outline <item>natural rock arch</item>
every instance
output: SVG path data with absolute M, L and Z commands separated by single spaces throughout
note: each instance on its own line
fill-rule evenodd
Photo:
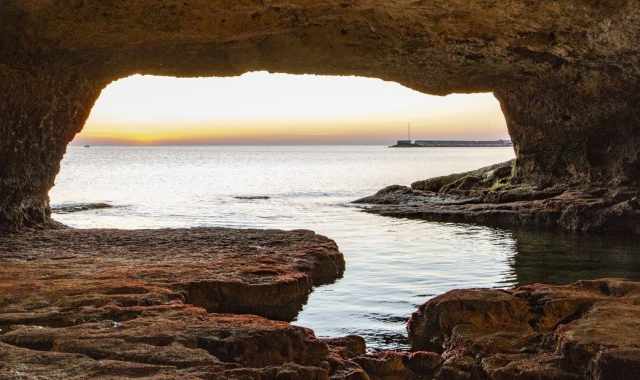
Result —
M 640 6 L 631 0 L 501 0 L 319 0 L 169 0 L 160 2 L 148 0 L 4 0 L 0 6 L 0 231 L 50 224 L 48 197 L 67 145 L 81 129 L 102 88 L 112 81 L 135 73 L 180 76 L 228 76 L 256 70 L 280 72 L 370 76 L 395 81 L 428 94 L 439 94 L 493 91 L 501 103 L 516 150 L 517 160 L 514 181 L 544 185 L 557 181 L 581 183 L 601 182 L 637 186 L 640 173 L 640 54 Z

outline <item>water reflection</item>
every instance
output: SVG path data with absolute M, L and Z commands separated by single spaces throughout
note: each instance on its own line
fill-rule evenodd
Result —
M 565 234 L 529 231 L 514 231 L 512 235 L 515 241 L 515 253 L 509 261 L 515 281 L 514 285 L 520 285 L 538 282 L 561 284 L 569 283 L 584 279 L 591 279 L 607 277 L 616 277 L 632 279 L 640 279 L 640 243 L 637 239 L 627 238 L 623 236 L 600 236 Z
M 332 286 L 315 289 L 298 320 L 299 324 L 312 327 L 320 335 L 332 336 L 354 334 L 363 336 L 371 349 L 407 349 L 406 322 L 419 305 L 440 294 L 456 288 L 490 287 L 503 288 L 539 282 L 564 284 L 586 279 L 613 277 L 640 279 L 640 242 L 622 237 L 592 236 L 492 228 L 469 225 L 438 223 L 355 214 L 350 217 L 347 228 L 338 228 L 331 223 L 329 236 L 334 237 L 347 257 L 347 271 L 344 278 Z M 367 225 L 366 230 L 358 230 L 353 227 Z

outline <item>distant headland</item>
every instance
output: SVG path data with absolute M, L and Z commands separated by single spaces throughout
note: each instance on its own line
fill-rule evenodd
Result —
M 508 147 L 513 146 L 512 140 L 414 140 L 398 140 L 395 145 L 389 146 L 392 148 L 414 148 L 437 147 Z

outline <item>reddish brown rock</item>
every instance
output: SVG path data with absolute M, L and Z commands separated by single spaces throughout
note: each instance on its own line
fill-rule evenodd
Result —
M 0 274 L 0 325 L 47 322 L 48 325 L 68 325 L 80 320 L 91 320 L 108 316 L 116 319 L 138 313 L 140 307 L 165 305 L 172 302 L 184 302 L 206 308 L 209 312 L 250 313 L 283 320 L 292 320 L 306 300 L 313 286 L 331 282 L 343 274 L 344 259 L 333 241 L 309 231 L 301 231 L 206 229 L 124 231 L 120 230 L 83 230 L 61 229 L 0 237 L 0 260 L 3 270 Z
M 608 280 L 584 281 L 565 286 L 531 285 L 505 291 L 488 289 L 456 290 L 435 298 L 424 305 L 412 317 L 409 324 L 409 336 L 414 349 L 428 348 L 440 352 L 443 362 L 436 374 L 437 379 L 553 380 L 604 379 L 635 379 L 640 367 L 640 332 L 639 312 L 640 283 L 620 280 Z
M 344 268 L 343 258 L 333 241 L 308 231 L 204 229 L 140 231 L 59 229 L 0 237 L 0 372 L 0 379 L 113 379 L 304 380 L 418 380 L 411 368 L 427 372 L 432 358 L 399 353 L 367 354 L 364 339 L 356 336 L 318 340 L 311 330 L 249 314 L 222 314 L 223 311 L 259 313 L 289 318 L 301 305 L 312 286 L 330 281 L 341 275 Z
M 204 229 L 139 231 L 60 229 L 0 237 L 0 361 L 0 379 L 37 378 L 41 379 L 132 378 L 167 379 L 260 379 L 327 380 L 330 374 L 328 346 L 307 329 L 253 315 L 219 314 L 223 312 L 250 312 L 287 319 L 295 315 L 313 286 L 331 281 L 340 276 L 344 268 L 343 258 L 333 241 L 308 231 Z
M 247 313 L 288 319 L 295 315 L 313 286 L 339 278 L 344 268 L 343 258 L 333 241 L 308 231 L 201 229 L 180 230 L 46 230 L 0 237 L 0 350 L 0 379 L 134 379 L 284 380 L 420 380 L 410 368 L 428 370 L 431 358 L 414 358 L 406 353 L 367 354 L 364 339 L 356 336 L 318 340 L 311 330 Z
M 182 379 L 311 379 L 326 380 L 329 374 L 322 364 L 326 361 L 327 346 L 315 338 L 310 330 L 292 326 L 284 322 L 274 322 L 255 316 L 208 314 L 203 309 L 185 306 L 168 312 L 155 313 L 121 322 L 105 320 L 58 328 L 35 326 L 12 326 L 0 338 L 0 379 L 34 378 L 45 379 L 125 378 Z
M 0 276 L 0 379 L 115 379 L 360 380 L 416 380 L 435 379 L 522 380 L 635 379 L 640 370 L 640 321 L 640 283 L 618 280 L 585 281 L 566 286 L 531 285 L 509 290 L 457 290 L 431 300 L 412 316 L 409 326 L 410 338 L 415 352 L 367 352 L 362 338 L 353 336 L 318 340 L 310 330 L 255 315 L 214 313 L 190 302 L 187 290 L 192 282 L 223 284 L 227 281 L 242 284 L 223 299 L 265 311 L 264 302 L 250 303 L 257 298 L 243 297 L 241 290 L 256 286 L 267 294 L 287 291 L 280 283 L 307 276 L 309 286 L 328 280 L 327 274 L 341 268 L 341 257 L 332 241 L 307 231 L 242 231 L 223 229 L 197 229 L 189 230 L 142 231 L 52 230 L 0 238 L 2 270 Z M 218 270 L 223 261 L 229 264 L 227 271 Z M 279 302 L 298 297 L 283 295 Z M 273 272 L 264 271 L 267 262 Z

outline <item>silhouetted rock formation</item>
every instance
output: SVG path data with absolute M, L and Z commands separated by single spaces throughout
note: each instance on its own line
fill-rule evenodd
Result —
M 271 198 L 268 196 L 234 196 L 233 198 L 240 200 L 268 200 Z
M 68 142 L 80 131 L 101 89 L 111 81 L 136 73 L 183 76 L 237 75 L 254 69 L 296 73 L 361 75 L 396 81 L 424 93 L 441 94 L 493 91 L 501 103 L 517 156 L 513 182 L 547 186 L 563 182 L 637 186 L 640 175 L 640 100 L 639 81 L 640 5 L 628 0 L 586 1 L 544 1 L 510 0 L 499 2 L 448 0 L 420 1 L 337 1 L 287 0 L 279 2 L 216 1 L 160 3 L 148 0 L 132 2 L 4 0 L 0 5 L 0 176 L 0 228 L 15 230 L 25 226 L 50 225 L 48 196 Z

